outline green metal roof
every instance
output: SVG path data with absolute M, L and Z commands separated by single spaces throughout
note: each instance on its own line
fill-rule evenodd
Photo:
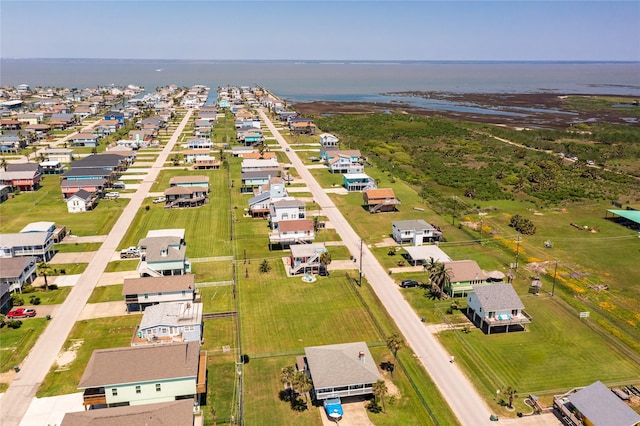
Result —
M 608 210 L 608 212 L 612 213 L 634 222 L 640 224 L 640 210 Z

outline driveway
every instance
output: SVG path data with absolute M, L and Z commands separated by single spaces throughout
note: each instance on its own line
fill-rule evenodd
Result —
M 53 257 L 48 263 L 51 265 L 62 264 L 85 263 L 90 263 L 93 259 L 97 252 L 71 252 L 67 253 L 56 253 Z

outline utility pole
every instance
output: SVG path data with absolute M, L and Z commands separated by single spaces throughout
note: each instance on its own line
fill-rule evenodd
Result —
M 555 265 L 553 283 L 551 295 L 552 297 L 554 296 L 557 273 L 558 261 L 556 258 L 555 263 Z
M 518 268 L 519 248 L 520 242 L 520 235 L 518 234 L 516 242 L 517 242 L 515 258 L 515 269 L 517 272 Z
M 453 196 L 453 204 L 452 221 L 452 225 L 455 225 L 456 205 L 457 205 L 456 200 L 457 202 L 457 197 L 455 196 Z
M 359 285 L 361 288 L 362 284 L 362 280 L 363 274 L 362 268 L 363 248 L 363 241 L 361 238 L 360 245 L 360 253 L 359 272 Z

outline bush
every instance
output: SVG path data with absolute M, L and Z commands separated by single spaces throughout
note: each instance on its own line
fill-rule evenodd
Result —
M 56 290 L 58 289 L 58 285 L 54 284 L 51 284 L 48 286 L 49 290 Z
M 41 303 L 41 299 L 40 298 L 35 296 L 31 296 L 30 300 L 30 304 L 35 305 L 39 305 Z
M 31 293 L 36 291 L 36 289 L 31 285 L 27 285 L 23 287 L 22 292 L 24 294 L 26 294 Z
M 10 320 L 6 322 L 6 324 L 9 328 L 16 329 L 20 328 L 22 325 L 22 321 L 20 320 Z
M 23 306 L 24 304 L 24 299 L 20 296 L 16 294 L 12 294 L 11 298 L 12 304 L 12 306 Z

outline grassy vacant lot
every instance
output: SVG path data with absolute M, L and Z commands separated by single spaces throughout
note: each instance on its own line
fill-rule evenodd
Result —
M 122 284 L 115 284 L 117 285 L 101 286 L 95 287 L 87 303 L 97 303 L 119 301 L 123 301 L 124 299 L 122 292 Z
M 81 236 L 96 235 L 102 235 L 108 233 L 126 205 L 129 200 L 121 199 L 107 202 L 103 200 L 93 211 L 82 213 L 72 214 L 67 212 L 67 206 L 63 201 L 58 178 L 54 176 L 47 176 L 42 182 L 42 187 L 34 192 L 22 192 L 12 199 L 5 201 L 0 209 L 0 233 L 16 233 L 29 223 L 43 220 L 43 216 L 46 212 L 46 220 L 72 228 L 73 234 Z
M 80 321 L 75 324 L 63 347 L 62 351 L 68 350 L 75 344 L 79 345 L 75 351 L 76 357 L 70 364 L 60 371 L 55 371 L 59 368 L 54 365 L 46 377 L 37 393 L 38 397 L 52 396 L 77 392 L 77 386 L 88 362 L 94 350 L 117 347 L 129 346 L 135 329 L 141 318 L 139 315 L 131 315 Z
M 530 296 L 522 297 L 527 312 L 532 315 L 533 321 L 528 327 L 529 331 L 488 335 L 475 328 L 468 334 L 457 331 L 442 332 L 440 338 L 450 352 L 456 355 L 456 359 L 467 371 L 479 390 L 490 400 L 498 388 L 513 386 L 522 396 L 530 393 L 547 396 L 577 386 L 585 386 L 597 380 L 612 384 L 626 382 L 640 377 L 640 365 L 621 351 L 606 337 L 591 328 L 592 319 L 581 319 L 562 303 L 547 296 Z
M 225 260 L 227 261 L 203 262 L 192 262 L 192 271 L 196 276 L 195 278 L 197 283 L 206 282 L 210 282 L 229 281 L 233 279 L 233 266 L 231 261 Z
M 12 329 L 6 326 L 0 328 L 0 373 L 5 372 L 11 369 L 22 362 L 41 334 L 47 326 L 48 322 L 45 318 L 34 318 L 22 320 L 22 326 L 17 329 Z
M 140 239 L 145 237 L 148 231 L 153 229 L 176 228 L 186 228 L 185 238 L 187 245 L 187 256 L 193 258 L 231 255 L 231 248 L 229 234 L 229 225 L 227 175 L 225 170 L 203 171 L 195 171 L 170 170 L 161 172 L 156 190 L 162 190 L 166 188 L 171 177 L 181 175 L 206 175 L 210 177 L 210 203 L 197 208 L 173 209 L 165 209 L 159 204 L 152 204 L 150 200 L 145 201 L 143 205 L 132 222 L 129 231 L 121 243 L 120 248 L 137 245 Z
M 55 289 L 52 289 L 45 291 L 40 287 L 36 287 L 34 291 L 28 293 L 23 291 L 22 297 L 26 304 L 29 304 L 30 297 L 36 297 L 40 298 L 40 304 L 45 305 L 50 305 L 63 303 L 67 296 L 71 292 L 72 287 L 59 287 Z

